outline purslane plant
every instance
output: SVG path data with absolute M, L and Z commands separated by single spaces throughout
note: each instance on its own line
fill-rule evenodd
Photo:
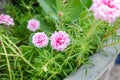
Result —
M 87 61 L 92 54 L 97 50 L 102 48 L 102 47 L 115 44 L 120 42 L 120 40 L 119 36 L 120 35 L 116 35 L 116 32 L 119 28 L 119 23 L 120 9 L 119 7 L 120 1 L 116 0 L 93 0 L 93 2 L 91 7 L 89 10 L 84 4 L 85 10 L 81 10 L 81 14 L 78 14 L 78 16 L 76 19 L 76 12 L 80 13 L 79 12 L 76 8 L 80 4 L 82 0 L 76 0 L 77 3 L 73 7 L 75 6 L 75 12 L 70 12 L 74 10 L 70 8 L 70 10 L 65 11 L 64 8 L 68 8 L 69 9 L 70 4 L 75 3 L 74 0 L 66 1 L 68 0 L 59 0 L 61 1 L 55 0 L 56 2 L 57 8 L 55 5 L 52 5 L 56 3 L 54 1 L 40 0 L 37 1 L 41 4 L 41 8 L 43 8 L 43 13 L 40 15 L 36 14 L 32 14 L 32 4 L 30 7 L 31 11 L 30 9 L 26 14 L 19 15 L 18 13 L 17 18 L 18 17 L 15 22 L 17 22 L 14 27 L 10 27 L 14 25 L 9 26 L 8 29 L 5 23 L 1 23 L 0 30 L 0 57 L 1 61 L 0 64 L 2 64 L 0 67 L 0 77 L 2 80 L 7 79 L 14 80 L 18 79 L 25 80 L 31 79 L 29 80 L 61 80 L 68 76 L 71 72 L 73 72 L 82 65 L 87 65 L 88 63 Z M 111 38 L 110 37 L 117 41 L 110 44 L 107 44 L 107 39 Z M 16 32 L 24 34 L 21 36 L 27 35 L 26 38 L 22 37 L 15 33 Z M 54 9 L 52 8 L 54 8 L 58 9 L 58 13 L 54 13 Z M 52 12 L 47 11 L 45 7 L 50 8 Z M 9 20 L 0 19 L 1 22 L 5 20 L 9 24 Z M 75 15 L 73 14 L 69 14 L 71 13 L 75 13 Z M 102 45 L 105 43 L 106 41 L 106 45 Z M 61 4 L 62 5 L 58 5 L 57 3 Z M 18 8 L 16 11 L 16 15 L 17 13 L 17 12 Z M 70 23 L 70 19 L 71 21 L 73 23 Z M 120 32 L 118 30 L 117 34 Z M 63 12 L 68 12 L 69 13 L 65 13 Z M 93 11 L 94 17 L 92 14 Z M 74 16 L 69 16 L 69 15 L 73 15 Z M 24 4 L 24 6 L 28 6 L 26 5 Z M 28 31 L 28 33 L 25 32 Z M 89 11 L 91 10 L 92 12 Z
M 52 34 L 51 38 L 50 36 L 51 44 L 52 48 L 57 50 L 58 51 L 63 51 L 66 47 L 67 49 L 67 47 L 70 43 L 70 39 L 67 33 L 63 31 L 56 32 L 55 30 L 54 34 Z
M 116 21 L 116 20 L 120 15 L 120 1 L 118 0 L 98 0 L 100 1 L 96 0 L 93 0 L 93 3 L 90 9 L 90 11 L 91 9 L 94 13 L 95 18 L 100 19 L 101 19 L 110 23 L 112 23 Z
M 29 30 L 34 32 L 39 29 L 40 25 L 40 22 L 35 19 L 32 19 L 28 21 L 28 23 L 27 27 Z
M 48 44 L 49 39 L 45 33 L 43 32 L 37 32 L 39 33 L 35 33 L 32 38 L 32 42 L 35 46 L 39 48 L 46 47 Z
M 2 24 L 8 26 L 14 26 L 14 24 L 13 17 L 12 19 L 9 15 L 1 14 L 0 17 L 0 24 Z

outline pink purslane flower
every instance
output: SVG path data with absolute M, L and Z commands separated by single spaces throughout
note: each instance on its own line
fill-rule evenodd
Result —
M 35 19 L 32 19 L 28 21 L 28 23 L 27 27 L 29 30 L 34 32 L 39 29 L 40 23 L 39 21 Z
M 66 32 L 62 31 L 56 32 L 55 30 L 54 34 L 52 34 L 51 38 L 50 36 L 51 44 L 52 48 L 57 50 L 58 51 L 62 51 L 70 44 L 70 40 L 68 34 Z
M 116 18 L 118 18 L 120 15 L 120 0 L 93 0 L 93 3 L 90 9 L 90 10 L 94 12 L 94 14 L 95 18 L 103 20 L 109 23 L 111 23 L 115 22 Z
M 8 26 L 14 26 L 14 22 L 13 17 L 12 19 L 9 15 L 1 14 L 0 17 L 0 24 L 2 24 Z
M 39 33 L 35 33 L 32 38 L 32 42 L 34 45 L 35 46 L 39 48 L 40 48 L 44 47 L 48 45 L 49 38 L 47 36 L 44 32 L 37 32 Z

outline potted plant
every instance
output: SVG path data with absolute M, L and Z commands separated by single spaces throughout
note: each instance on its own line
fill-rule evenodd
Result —
M 13 5 L 6 5 L 6 14 L 0 14 L 0 25 L 1 23 L 0 30 L 0 57 L 1 61 L 0 72 L 0 76 L 1 80 L 7 79 L 12 80 L 20 79 L 23 80 L 62 80 L 69 76 L 71 72 L 75 72 L 82 65 L 87 65 L 91 63 L 88 59 L 96 52 L 102 49 L 107 46 L 118 44 L 120 40 L 119 37 L 119 26 L 120 6 L 119 8 L 120 1 L 114 0 L 113 1 L 109 0 L 99 0 L 101 1 L 93 0 L 94 1 L 88 0 L 33 0 L 29 1 L 25 0 L 21 0 L 20 2 L 13 0 Z M 108 57 L 109 61 L 114 58 Z M 71 80 L 78 80 L 75 78 L 71 78 Z M 109 51 L 109 48 L 105 48 L 105 50 Z M 114 49 L 112 48 L 111 52 L 113 53 Z M 99 66 L 97 69 L 100 70 Z M 103 57 L 102 55 L 98 57 Z M 96 79 L 98 78 L 93 78 Z

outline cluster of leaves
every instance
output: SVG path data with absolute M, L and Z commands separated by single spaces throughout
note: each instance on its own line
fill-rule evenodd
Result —
M 8 28 L 4 26 L 0 26 L 0 65 L 0 79 L 3 80 L 29 80 L 27 79 L 34 80 L 61 80 L 68 76 L 71 72 L 77 70 L 80 66 L 84 64 L 85 66 L 88 62 L 87 61 L 90 56 L 91 55 L 98 49 L 102 48 L 105 41 L 107 42 L 108 37 L 116 34 L 112 34 L 120 27 L 118 26 L 119 22 L 115 22 L 114 27 L 111 26 L 113 25 L 108 25 L 108 24 L 99 20 L 95 20 L 92 15 L 88 10 L 90 6 L 92 1 L 90 0 L 36 0 L 30 0 L 32 1 L 26 0 L 21 0 L 21 2 L 17 1 L 18 0 L 14 0 L 12 1 L 16 4 L 14 6 L 10 5 L 6 9 L 6 13 L 12 15 L 15 19 L 16 26 Z M 39 20 L 41 25 L 40 30 L 38 31 L 43 31 L 49 36 L 56 30 L 60 30 L 64 31 L 69 34 L 71 42 L 68 48 L 66 48 L 63 52 L 59 52 L 55 50 L 54 50 L 49 46 L 40 49 L 30 45 L 29 37 L 30 37 L 32 33 L 26 29 L 27 21 L 32 18 L 35 18 Z M 63 15 L 58 15 L 59 11 L 63 13 Z M 118 37 L 116 42 L 120 42 Z M 34 5 L 37 4 L 37 7 Z M 12 13 L 11 11 L 12 8 Z

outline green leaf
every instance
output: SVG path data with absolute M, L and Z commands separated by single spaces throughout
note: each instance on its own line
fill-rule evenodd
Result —
M 81 12 L 82 6 L 81 2 L 79 1 L 81 0 L 67 0 L 66 6 L 63 8 L 63 14 L 65 15 L 67 23 L 68 22 L 72 22 L 76 21 L 76 18 L 77 20 Z
M 20 42 L 22 40 L 17 39 L 19 38 L 13 37 L 12 36 L 8 38 L 10 39 L 10 40 L 16 44 Z
M 37 1 L 41 4 L 40 5 L 45 13 L 48 15 L 49 13 L 50 17 L 51 18 L 55 21 L 58 21 L 58 18 L 57 13 L 60 11 L 62 11 L 65 16 L 65 18 L 67 22 L 71 22 L 75 21 L 78 17 L 81 11 L 82 10 L 80 10 L 82 5 L 80 1 L 81 0 L 67 0 L 67 3 L 65 7 L 64 4 L 61 2 L 64 0 L 39 0 Z
M 55 27 L 53 26 L 49 26 L 47 22 L 45 21 L 41 21 L 41 28 L 46 34 L 50 35 L 55 31 Z
M 33 48 L 35 47 L 31 46 L 22 45 L 23 46 L 20 46 L 21 51 L 22 49 L 22 53 L 25 53 L 29 51 L 35 49 Z
M 82 12 L 86 9 L 84 8 L 89 8 L 92 2 L 92 0 L 65 0 L 67 1 L 66 5 L 63 9 L 63 15 L 64 13 L 67 19 L 68 17 L 67 22 L 73 22 L 77 20 Z
M 22 39 L 24 39 L 28 37 L 29 35 L 29 30 L 27 28 L 27 22 L 29 19 L 29 17 L 25 15 L 28 15 L 26 14 L 21 14 L 19 15 L 18 24 L 15 25 L 15 27 L 13 27 L 13 31 L 14 35 Z
M 40 31 L 42 31 L 46 33 L 47 35 L 51 35 L 55 30 L 55 29 L 54 25 L 52 25 L 48 24 L 48 22 L 40 16 L 38 15 L 37 15 L 33 17 L 40 21 Z
M 84 7 L 89 8 L 91 6 L 92 2 L 92 0 L 81 0 L 81 1 L 84 6 Z
M 90 7 L 90 6 L 92 2 L 91 0 L 66 0 L 66 3 L 63 3 L 63 0 L 39 0 L 37 1 L 41 4 L 40 5 L 45 13 L 50 16 L 48 17 L 50 18 L 54 21 L 52 22 L 57 21 L 58 22 L 59 21 L 58 16 L 58 12 L 63 12 L 64 18 L 65 21 L 68 22 L 73 22 L 77 20 L 80 14 L 84 9 L 86 6 L 86 8 Z
M 32 33 L 29 38 L 29 46 L 33 46 L 32 39 L 32 38 L 34 34 L 35 33 Z
M 38 0 L 38 2 L 39 2 L 41 7 L 46 14 L 47 16 L 48 14 L 50 18 L 54 21 L 58 21 L 57 10 L 56 12 L 55 5 L 56 5 L 55 0 Z

